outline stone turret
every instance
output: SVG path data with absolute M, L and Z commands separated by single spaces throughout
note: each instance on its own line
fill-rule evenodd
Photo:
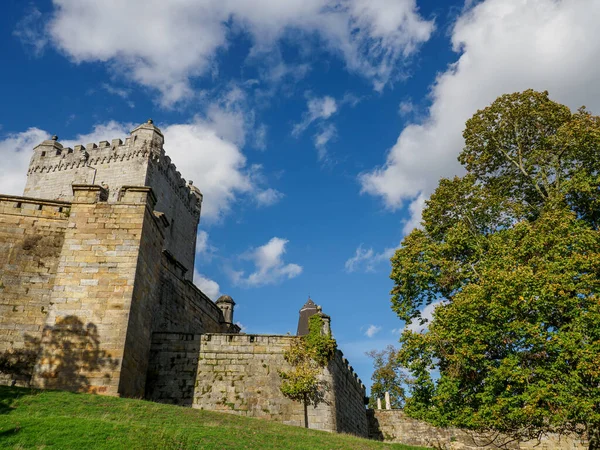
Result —
M 317 307 L 317 312 L 316 314 L 320 316 L 322 320 L 323 323 L 321 332 L 323 335 L 327 335 L 331 336 L 331 320 L 330 316 L 322 312 L 322 308 L 319 304 Z
M 233 316 L 235 303 L 231 296 L 223 295 L 217 299 L 216 304 L 221 310 L 223 313 L 225 323 L 229 324 L 233 324 Z
M 131 145 L 146 145 L 148 149 L 156 149 L 159 153 L 164 143 L 164 137 L 160 129 L 154 125 L 153 119 L 149 119 L 147 122 L 140 125 L 130 132 Z

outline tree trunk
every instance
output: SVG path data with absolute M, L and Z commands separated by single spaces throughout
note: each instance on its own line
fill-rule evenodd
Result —
M 589 443 L 588 450 L 600 450 L 600 424 L 588 424 L 588 435 Z
M 308 421 L 308 408 L 307 395 L 305 392 L 304 396 L 304 400 L 303 402 L 304 408 L 304 412 L 305 428 L 309 428 Z

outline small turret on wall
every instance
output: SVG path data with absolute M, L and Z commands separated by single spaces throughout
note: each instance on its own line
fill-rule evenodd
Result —
M 233 323 L 233 318 L 235 302 L 229 295 L 223 295 L 217 299 L 216 304 L 221 310 L 223 314 L 223 318 L 226 331 L 230 332 L 239 333 L 240 329 L 238 326 Z

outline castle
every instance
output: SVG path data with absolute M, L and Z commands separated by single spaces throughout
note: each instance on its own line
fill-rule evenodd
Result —
M 11 363 L 12 373 L 0 373 L 0 383 L 118 395 L 267 418 L 295 425 L 304 425 L 304 407 L 282 396 L 278 371 L 287 367 L 283 355 L 294 337 L 241 334 L 233 318 L 235 302 L 226 295 L 213 302 L 192 283 L 196 238 L 203 196 L 193 182 L 184 180 L 163 149 L 164 136 L 151 120 L 132 130 L 129 137 L 65 148 L 55 135 L 34 148 L 22 197 L 0 195 L 0 354 Z M 308 409 L 309 427 L 366 436 L 365 388 L 339 350 L 320 378 L 326 389 L 323 403 Z M 322 314 L 311 301 L 301 311 L 301 323 L 311 314 Z
M 163 150 L 164 136 L 151 120 L 134 129 L 124 143 L 119 139 L 64 148 L 55 136 L 34 148 L 23 197 L 0 195 L 0 383 L 125 396 L 274 420 L 303 427 L 307 418 L 309 427 L 413 445 L 476 450 L 490 438 L 455 429 L 439 429 L 405 416 L 401 410 L 365 410 L 365 388 L 339 349 L 319 378 L 325 389 L 322 403 L 308 408 L 306 418 L 303 405 L 282 396 L 278 371 L 290 369 L 284 355 L 294 336 L 242 334 L 233 319 L 235 301 L 226 295 L 213 302 L 192 283 L 196 235 L 203 197 L 193 183 L 184 180 Z M 331 320 L 309 299 L 300 311 L 297 335 L 307 334 L 309 316 L 320 313 L 327 333 Z M 547 450 L 586 449 L 584 440 L 548 435 L 541 444 Z M 508 448 L 529 450 L 540 443 L 533 441 L 511 444 Z

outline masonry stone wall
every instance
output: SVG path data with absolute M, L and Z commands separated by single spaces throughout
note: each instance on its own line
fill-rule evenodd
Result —
M 46 319 L 42 341 L 42 351 L 34 372 L 34 385 L 39 387 L 89 391 L 109 394 L 142 395 L 144 368 L 135 371 L 130 367 L 135 364 L 124 359 L 128 332 L 134 337 L 150 325 L 149 320 L 139 321 L 133 289 L 144 288 L 136 285 L 136 274 L 144 224 L 152 219 L 148 211 L 147 192 L 125 192 L 120 202 L 114 203 L 102 201 L 103 193 L 101 187 L 76 185 L 63 245 L 60 254 L 57 274 L 50 298 L 51 307 Z M 142 375 L 142 386 L 135 389 L 126 384 L 119 390 L 122 367 L 128 379 Z M 131 353 L 141 351 L 136 347 L 143 344 L 143 338 L 129 343 L 127 358 L 137 359 Z
M 509 438 L 492 434 L 475 433 L 454 428 L 438 428 L 421 421 L 407 417 L 401 410 L 368 410 L 367 415 L 369 422 L 369 438 L 413 446 L 432 447 L 453 450 L 497 449 L 499 444 L 506 443 L 505 448 L 516 450 L 531 450 L 535 449 L 544 450 L 583 450 L 588 448 L 587 440 L 572 436 L 560 436 L 552 434 L 542 437 L 540 441 L 535 440 L 524 442 L 509 442 Z
M 50 303 L 50 292 L 55 280 L 61 248 L 63 244 L 70 204 L 66 203 L 0 195 L 0 353 L 8 351 L 18 354 L 29 361 L 36 356 Z M 30 381 L 27 375 L 21 375 L 16 378 L 2 375 L 0 382 L 14 381 L 20 384 L 26 384 Z
M 193 401 L 197 374 L 201 335 L 188 333 L 153 333 L 150 355 L 150 362 L 147 374 L 145 398 L 154 401 L 185 406 L 191 406 Z
M 152 330 L 156 332 L 200 333 L 209 332 L 217 333 L 229 331 L 228 326 L 223 323 L 222 313 L 218 306 L 213 302 L 190 281 L 183 277 L 181 266 L 178 265 L 167 256 L 163 255 L 163 266 L 158 284 L 160 292 L 159 299 L 154 316 Z
M 334 392 L 336 425 L 336 431 L 355 434 L 366 437 L 368 434 L 368 424 L 365 412 L 366 389 L 357 375 L 349 364 L 348 360 L 343 357 L 342 351 L 337 351 L 329 366 L 329 371 L 332 376 L 332 383 Z
M 196 386 L 193 403 L 193 407 L 268 419 L 291 425 L 304 426 L 304 408 L 300 402 L 295 402 L 283 396 L 280 390 L 281 381 L 277 370 L 286 370 L 290 368 L 283 356 L 291 344 L 292 336 L 217 334 L 206 334 L 202 336 Z M 345 432 L 367 436 L 367 426 L 364 404 L 364 387 L 349 370 L 339 352 L 320 378 L 326 387 L 323 403 L 308 408 L 308 422 L 310 428 L 331 431 Z M 357 406 L 362 403 L 362 408 Z
M 164 237 L 166 226 L 155 215 L 154 210 L 156 199 L 151 189 L 147 187 L 128 188 L 123 194 L 120 202 L 126 202 L 144 205 L 142 225 L 135 269 L 135 275 L 127 325 L 127 330 L 118 392 L 122 395 L 139 397 L 143 396 L 145 391 L 146 375 L 149 361 L 154 313 L 159 300 L 160 286 L 157 282 L 161 277 L 162 267 L 161 260 L 163 255 Z

